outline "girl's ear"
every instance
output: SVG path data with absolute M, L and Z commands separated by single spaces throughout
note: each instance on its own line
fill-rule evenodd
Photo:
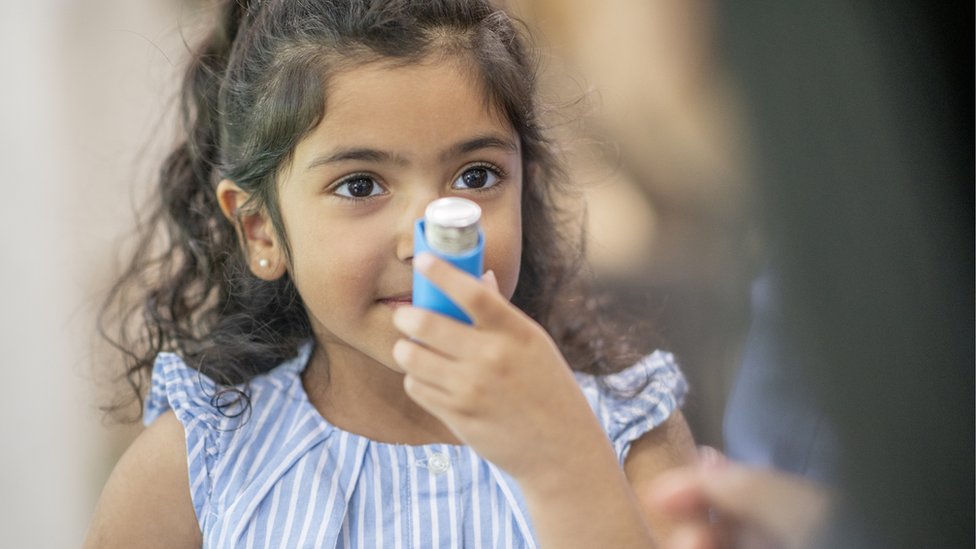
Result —
M 232 181 L 224 179 L 217 186 L 216 193 L 219 205 L 224 215 L 236 228 L 244 249 L 251 272 L 259 278 L 269 281 L 278 279 L 286 273 L 285 255 L 267 211 L 263 208 L 255 211 L 244 207 L 251 195 L 239 187 Z

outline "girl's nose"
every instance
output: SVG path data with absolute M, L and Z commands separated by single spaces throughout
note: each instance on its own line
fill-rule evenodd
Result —
M 399 234 L 396 243 L 396 255 L 398 260 L 408 263 L 411 263 L 413 258 L 413 226 L 412 222 L 409 227 L 404 227 L 399 230 Z
M 406 206 L 403 214 L 398 221 L 396 244 L 396 255 L 398 260 L 409 263 L 412 262 L 414 251 L 414 227 L 417 220 L 423 217 L 427 205 L 432 201 L 438 198 L 435 192 L 429 196 L 426 195 L 413 197 Z

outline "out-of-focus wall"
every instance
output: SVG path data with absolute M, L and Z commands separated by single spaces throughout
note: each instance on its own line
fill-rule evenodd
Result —
M 150 183 L 155 167 L 172 141 L 172 118 L 164 117 L 178 84 L 178 65 L 185 57 L 179 27 L 180 13 L 192 11 L 175 0 L 46 0 L 38 2 L 5 2 L 0 5 L 0 54 L 0 166 L 5 179 L 0 207 L 0 290 L 1 294 L 0 331 L 4 360 L 0 389 L 0 430 L 5 446 L 0 455 L 0 529 L 3 547 L 79 547 L 101 488 L 115 460 L 136 429 L 105 422 L 98 405 L 105 403 L 106 374 L 119 363 L 98 341 L 95 328 L 96 311 L 113 275 L 119 271 L 123 235 L 132 228 L 134 204 Z

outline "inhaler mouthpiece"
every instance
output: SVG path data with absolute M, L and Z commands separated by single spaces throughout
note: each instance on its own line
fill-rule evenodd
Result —
M 478 245 L 481 209 L 475 202 L 462 198 L 450 197 L 436 200 L 430 203 L 425 210 L 426 239 L 429 246 L 434 251 L 450 255 L 464 254 L 475 249 Z

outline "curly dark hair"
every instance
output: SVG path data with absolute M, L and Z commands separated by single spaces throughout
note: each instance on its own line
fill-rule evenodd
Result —
M 181 110 L 186 139 L 166 158 L 159 175 L 158 188 L 132 261 L 106 301 L 100 323 L 102 334 L 126 356 L 125 376 L 141 404 L 156 354 L 165 351 L 179 352 L 192 367 L 247 399 L 246 393 L 233 388 L 293 357 L 301 343 L 314 337 L 303 301 L 288 274 L 272 282 L 251 275 L 235 224 L 224 218 L 214 191 L 221 178 L 232 180 L 252 197 L 246 208 L 265 208 L 288 253 L 275 185 L 278 168 L 288 161 L 297 143 L 324 118 L 327 78 L 353 63 L 383 60 L 410 65 L 434 53 L 448 53 L 469 59 L 481 77 L 487 100 L 505 114 L 521 138 L 524 170 L 522 205 L 523 241 L 520 276 L 512 302 L 547 329 L 574 370 L 602 374 L 632 363 L 638 354 L 620 331 L 595 310 L 601 305 L 586 289 L 581 236 L 568 229 L 567 213 L 554 198 L 567 192 L 559 163 L 537 114 L 535 61 L 520 30 L 507 14 L 479 0 L 222 0 L 214 28 L 192 56 L 181 93 Z

